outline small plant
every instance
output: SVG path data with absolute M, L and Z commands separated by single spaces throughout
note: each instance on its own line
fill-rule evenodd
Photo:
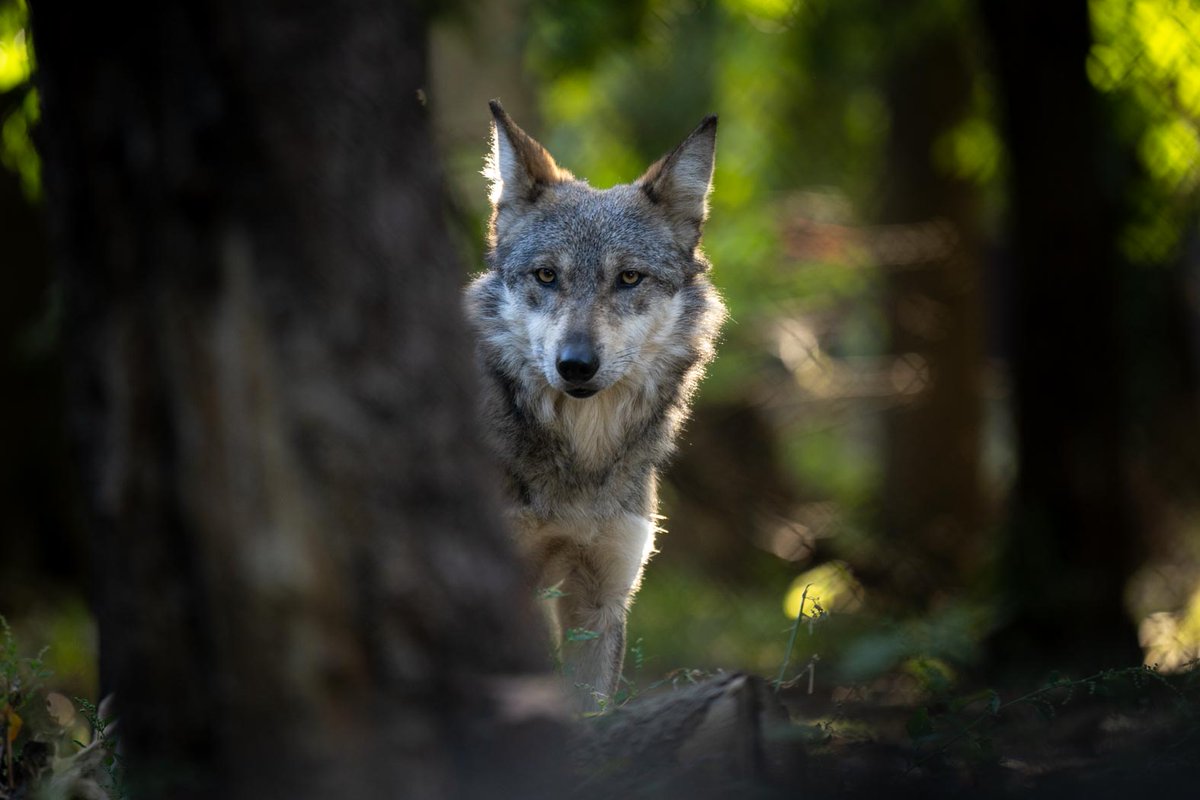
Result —
M 783 661 L 774 684 L 776 693 L 786 685 L 791 686 L 806 675 L 808 679 L 807 693 L 812 694 L 814 690 L 815 670 L 820 655 L 814 653 L 809 659 L 804 669 L 790 680 L 785 682 L 786 672 L 790 662 L 800 627 L 806 622 L 808 626 L 809 635 L 812 636 L 815 625 L 826 617 L 827 613 L 820 604 L 818 598 L 808 599 L 808 593 L 811 584 L 807 584 L 803 590 L 797 615 L 791 630 Z M 805 606 L 811 602 L 811 611 L 806 615 Z
M 52 673 L 46 667 L 43 660 L 46 647 L 31 658 L 20 658 L 16 639 L 6 618 L 0 614 L 0 775 L 7 794 L 11 794 L 16 786 L 17 769 L 20 763 L 22 747 L 28 736 L 21 737 L 28 706 L 33 698 L 38 695 L 44 682 Z
M 75 698 L 74 704 L 61 693 L 44 691 L 46 682 L 53 674 L 42 659 L 48 648 L 42 648 L 34 657 L 21 657 L 15 635 L 4 616 L 0 614 L 0 800 L 19 797 L 94 797 L 123 798 L 127 796 L 122 777 L 123 770 L 111 717 L 84 698 Z M 90 745 L 76 739 L 80 715 L 89 723 L 94 733 Z
M 124 779 L 125 769 L 118 745 L 118 738 L 113 731 L 114 718 L 110 716 L 107 710 L 97 706 L 84 698 L 76 697 L 75 701 L 84 717 L 92 728 L 94 738 L 91 746 L 99 748 L 104 754 L 100 763 L 108 779 L 109 796 L 115 798 L 127 798 L 127 789 Z M 84 749 L 88 746 L 76 740 L 75 744 Z
M 629 679 L 623 673 L 622 680 L 628 688 L 627 701 L 635 698 L 638 694 L 637 681 L 641 675 L 645 662 L 644 640 L 640 636 L 633 645 L 628 648 L 627 655 L 627 663 L 631 660 L 633 668 L 633 680 Z
M 613 699 L 614 707 L 620 707 L 634 700 L 640 693 L 638 682 L 645 662 L 644 645 L 644 640 L 640 636 L 634 644 L 627 648 L 626 665 L 632 663 L 633 669 L 633 678 L 623 671 L 618 684 L 619 689 Z

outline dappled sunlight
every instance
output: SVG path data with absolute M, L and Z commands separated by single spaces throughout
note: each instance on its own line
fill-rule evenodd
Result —
M 0 351 L 19 388 L 1 395 L 0 432 L 14 440 L 0 468 L 10 539 L 0 549 L 0 612 L 57 674 L 57 691 L 99 696 L 97 625 L 81 598 L 91 591 L 105 638 L 125 632 L 105 601 L 112 575 L 88 579 L 93 534 L 184 501 L 170 525 L 253 556 L 263 543 L 253 530 L 192 524 L 233 513 L 207 500 L 271 486 L 276 467 L 312 478 L 305 504 L 329 498 L 330 515 L 265 503 L 280 548 L 271 561 L 325 574 L 292 534 L 355 549 L 347 567 L 399 582 L 444 562 L 462 571 L 444 585 L 357 596 L 370 582 L 331 580 L 297 609 L 354 613 L 327 648 L 262 648 L 243 660 L 252 670 L 292 669 L 325 700 L 378 679 L 375 661 L 343 644 L 360 635 L 387 648 L 379 669 L 446 670 L 446 685 L 473 691 L 476 665 L 496 653 L 550 672 L 553 652 L 516 653 L 494 637 L 526 612 L 488 599 L 493 588 L 514 586 L 496 554 L 470 555 L 464 532 L 488 530 L 475 481 L 488 471 L 468 414 L 446 403 L 413 415 L 405 399 L 490 397 L 479 431 L 514 468 L 498 470 L 518 504 L 540 497 L 525 555 L 556 571 L 542 596 L 582 619 L 559 636 L 573 646 L 604 640 L 601 728 L 648 697 L 674 698 L 715 678 L 762 690 L 738 715 L 782 710 L 778 730 L 752 731 L 753 762 L 780 738 L 803 747 L 807 795 L 834 796 L 851 785 L 936 797 L 939 789 L 1044 788 L 1077 764 L 1105 781 L 1118 751 L 1155 765 L 1200 746 L 1200 52 L 1198 0 L 1088 0 L 1085 4 L 858 0 L 495 0 L 433 15 L 429 40 L 370 36 L 343 46 L 334 27 L 285 48 L 311 8 L 242 20 L 239 5 L 156 12 L 126 40 L 98 37 L 96 87 L 76 98 L 84 47 L 55 48 L 22 0 L 0 0 L 0 205 L 7 223 L 0 259 L 16 277 L 1 315 Z M 270 465 L 233 457 L 242 439 L 203 436 L 212 406 L 206 374 L 248 389 L 253 412 L 297 427 Z M 571 173 L 597 190 L 635 181 L 702 123 L 703 157 L 664 161 L 658 179 L 601 196 L 567 182 L 516 131 L 494 138 L 493 97 Z M 205 561 L 169 598 L 205 636 L 274 616 L 208 619 L 225 594 L 224 571 Z M 555 340 L 588 339 L 586 366 L 607 378 L 568 397 L 553 387 Z M 232 306 L 273 342 L 266 361 L 209 345 Z M 442 414 L 433 468 L 399 453 L 387 431 Z M 456 293 L 469 274 L 495 291 L 470 303 L 484 344 L 470 361 Z M 411 537 L 425 498 L 446 502 L 448 519 L 470 521 L 444 537 Z M 355 410 L 308 421 L 303 401 L 350 388 Z M 622 550 L 605 532 L 632 513 L 663 524 Z M 250 608 L 286 613 L 241 567 L 231 573 Z M 119 488 L 77 498 L 81 463 Z M 430 182 L 418 197 L 396 169 L 415 155 Z M 507 170 L 504 188 L 479 175 L 493 141 Z M 404 120 L 421 145 L 371 138 Z M 445 310 L 427 301 L 436 265 L 448 292 Z M 227 275 L 230 236 L 247 275 L 245 287 Z M 445 630 L 464 640 L 452 654 L 425 651 Z M 262 384 L 297 377 L 309 389 L 262 394 Z M 137 571 L 93 542 L 105 569 Z M 730 312 L 718 333 L 710 282 Z M 218 674 L 212 685 L 236 698 L 240 683 Z M 78 128 L 48 128 L 67 107 Z M 413 86 L 390 78 L 420 62 Z M 279 124 L 301 109 L 316 125 Z M 280 47 L 249 46 L 252 28 Z M 431 369 L 415 380 L 401 356 Z M 623 676 L 617 631 L 628 624 Z M 120 537 L 124 558 L 144 540 Z
M 1138 631 L 1139 642 L 1144 652 L 1144 663 L 1168 674 L 1191 668 L 1200 660 L 1200 586 L 1196 586 L 1182 608 L 1177 611 L 1156 611 L 1145 616 L 1139 624 Z
M 33 144 L 32 129 L 39 117 L 39 103 L 37 93 L 32 87 L 31 82 L 34 60 L 28 30 L 28 11 L 24 0 L 0 5 L 0 165 L 20 175 L 25 193 L 32 200 L 36 201 L 40 195 L 40 160 Z
M 1126 95 L 1131 98 L 1147 121 L 1137 144 L 1137 154 L 1151 177 L 1181 200 L 1200 187 L 1200 6 L 1190 0 L 1091 0 L 1089 6 L 1095 39 L 1087 63 L 1087 74 L 1093 85 L 1105 93 Z M 1124 251 L 1131 259 L 1148 264 L 1164 258 L 1181 246 L 1180 225 L 1192 212 L 1185 201 L 1137 215 L 1122 234 Z
M 783 600 L 784 615 L 793 620 L 802 614 L 806 618 L 816 618 L 825 613 L 850 613 L 862 607 L 864 600 L 865 590 L 855 578 L 848 564 L 839 560 L 822 564 L 806 571 L 794 579 Z
M 1187 625 L 1187 618 L 1181 619 L 1179 615 L 1168 612 L 1156 612 L 1143 619 L 1139 625 L 1139 643 L 1145 651 L 1144 663 L 1149 666 L 1154 666 L 1166 674 L 1177 672 L 1192 665 L 1200 656 L 1200 631 L 1189 629 L 1196 627 Z
M 27 27 L 27 8 L 23 0 L 0 7 L 0 93 L 7 91 L 29 79 L 33 65 L 31 49 L 29 45 Z

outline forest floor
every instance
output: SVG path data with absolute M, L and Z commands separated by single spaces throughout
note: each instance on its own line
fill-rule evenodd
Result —
M 943 797 L 1126 798 L 1149 792 L 1166 797 L 1200 797 L 1200 667 L 1194 665 L 1170 675 L 1143 666 L 1106 670 L 1080 677 L 1053 675 L 1036 683 L 1021 675 L 970 690 L 964 683 L 939 683 L 937 669 L 886 676 L 868 684 L 815 691 L 807 673 L 775 692 L 767 679 L 754 682 L 770 700 L 756 703 L 769 780 L 738 793 L 711 792 L 704 796 L 768 798 L 932 798 Z M 95 734 L 113 714 L 53 691 L 55 681 L 39 657 L 20 657 L 13 634 L 0 616 L 0 798 L 27 798 L 39 777 L 65 789 L 54 797 L 121 797 L 122 768 L 113 734 Z M 628 704 L 631 710 L 654 697 L 729 679 L 729 674 L 676 669 Z M 52 754 L 75 753 L 77 742 L 94 742 L 50 776 Z M 771 709 L 779 705 L 787 712 L 774 716 Z
M 1135 668 L 1103 672 L 1081 679 L 1056 678 L 1030 690 L 1008 696 L 990 689 L 916 704 L 899 702 L 886 691 L 848 690 L 833 698 L 816 698 L 798 687 L 780 693 L 793 724 L 809 732 L 805 763 L 797 778 L 804 797 L 968 797 L 1125 798 L 1149 791 L 1166 796 L 1195 797 L 1200 793 L 1200 688 L 1195 669 L 1182 675 L 1162 676 L 1153 670 Z

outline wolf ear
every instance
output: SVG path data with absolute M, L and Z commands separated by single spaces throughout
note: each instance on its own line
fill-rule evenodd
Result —
M 677 240 L 690 252 L 698 244 L 703 223 L 707 216 L 709 195 L 714 164 L 717 117 L 711 114 L 674 150 L 651 166 L 637 183 L 650 200 L 664 211 L 675 233 Z
M 492 231 L 494 238 L 511 217 L 518 215 L 535 202 L 548 186 L 574 179 L 571 173 L 559 167 L 545 148 L 521 129 L 504 110 L 496 99 L 489 102 L 494 121 L 492 128 L 492 146 L 484 172 L 491 182 L 490 198 L 493 206 Z

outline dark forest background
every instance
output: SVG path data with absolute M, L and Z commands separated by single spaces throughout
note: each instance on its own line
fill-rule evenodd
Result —
M 1165 675 L 1186 669 L 1200 654 L 1200 6 L 1193 0 L 1094 0 L 1087 2 L 816 0 L 486 0 L 441 11 L 429 21 L 425 81 L 395 87 L 396 102 L 421 108 L 446 181 L 448 229 L 458 257 L 438 256 L 459 285 L 481 266 L 487 196 L 481 170 L 492 96 L 574 173 L 600 187 L 631 180 L 710 112 L 721 117 L 712 210 L 703 241 L 732 316 L 663 490 L 664 534 L 630 618 L 630 686 L 678 683 L 718 670 L 746 670 L 808 687 L 822 713 L 848 698 L 911 706 L 980 686 L 1038 686 L 1050 672 L 1079 675 L 1145 663 Z M 68 389 L 72 313 L 51 235 L 43 150 L 56 131 L 40 123 L 40 19 L 21 0 L 0 0 L 0 343 L 7 388 L 0 395 L 0 609 L 29 653 L 42 647 L 57 691 L 97 699 L 103 690 L 95 609 L 115 563 L 94 536 L 70 425 L 78 397 Z M 138 48 L 159 29 L 112 26 L 113 49 Z M 789 645 L 797 615 L 809 622 Z

